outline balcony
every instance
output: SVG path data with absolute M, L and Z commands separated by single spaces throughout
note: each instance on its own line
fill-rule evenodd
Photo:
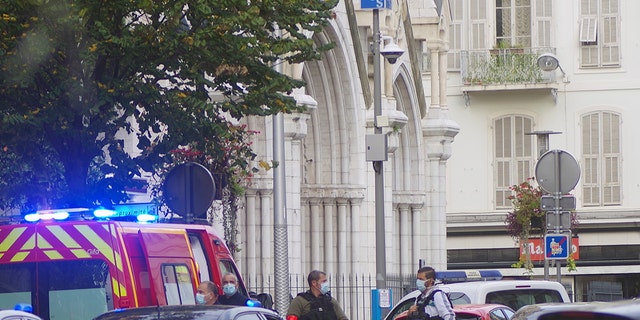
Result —
M 556 72 L 544 72 L 537 65 L 537 57 L 543 53 L 555 53 L 555 48 L 504 48 L 490 50 L 462 51 L 460 58 L 460 68 L 462 83 L 461 89 L 466 95 L 470 92 L 487 91 L 520 90 L 549 89 L 554 93 L 558 86 L 556 79 Z

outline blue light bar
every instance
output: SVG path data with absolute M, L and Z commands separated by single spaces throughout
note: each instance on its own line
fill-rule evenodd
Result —
M 262 307 L 262 303 L 261 302 L 257 300 L 250 299 L 246 301 L 246 306 L 251 307 Z
M 455 270 L 453 271 L 436 271 L 436 279 L 446 283 L 476 281 L 501 280 L 503 275 L 497 270 Z
M 113 216 L 116 214 L 116 211 L 102 208 L 100 208 L 93 211 L 93 215 L 97 218 L 105 218 Z
M 35 213 L 27 214 L 24 217 L 24 219 L 29 222 L 36 222 L 42 220 L 66 220 L 69 216 L 69 212 L 66 210 L 42 210 Z
M 139 214 L 137 217 L 137 221 L 140 222 L 155 222 L 158 218 L 158 216 L 157 215 L 147 214 Z

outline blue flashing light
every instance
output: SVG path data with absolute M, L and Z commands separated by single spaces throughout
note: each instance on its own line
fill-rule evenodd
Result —
M 262 303 L 261 302 L 257 300 L 250 299 L 246 301 L 246 306 L 251 307 L 262 307 Z
M 436 279 L 446 283 L 476 281 L 501 280 L 503 275 L 497 270 L 455 270 L 453 271 L 436 271 Z
M 14 310 L 27 312 L 31 313 L 33 312 L 33 308 L 31 304 L 25 303 L 19 303 L 14 306 Z
M 38 211 L 35 213 L 28 214 L 24 216 L 24 219 L 29 222 L 36 222 L 42 220 L 64 220 L 69 218 L 69 212 L 65 210 L 46 210 L 44 211 Z
M 106 218 L 114 216 L 116 213 L 116 211 L 102 208 L 100 208 L 93 211 L 93 213 L 94 217 L 99 218 Z
M 137 217 L 137 221 L 140 222 L 153 222 L 157 220 L 158 218 L 158 216 L 157 215 L 149 214 L 139 214 Z

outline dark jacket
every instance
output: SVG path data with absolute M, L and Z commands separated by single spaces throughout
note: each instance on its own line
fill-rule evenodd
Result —
M 216 303 L 218 304 L 227 305 L 246 306 L 246 302 L 250 299 L 239 292 L 236 292 L 236 293 L 230 296 L 222 295 L 219 296 Z

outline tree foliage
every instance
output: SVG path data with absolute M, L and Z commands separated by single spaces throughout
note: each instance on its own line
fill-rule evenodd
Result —
M 170 161 L 170 151 L 185 145 L 201 145 L 214 152 L 225 152 L 217 143 L 228 143 L 238 120 L 247 115 L 268 115 L 299 110 L 289 94 L 303 82 L 273 71 L 273 65 L 279 61 L 298 63 L 319 58 L 331 46 L 317 47 L 308 36 L 327 25 L 337 0 L 109 0 L 0 0 L 0 208 L 34 209 L 51 206 L 83 206 L 118 203 L 126 200 L 125 189 L 136 186 L 136 177 Z M 230 166 L 248 166 L 248 160 L 235 161 Z M 237 173 L 237 168 L 228 168 L 224 174 Z

